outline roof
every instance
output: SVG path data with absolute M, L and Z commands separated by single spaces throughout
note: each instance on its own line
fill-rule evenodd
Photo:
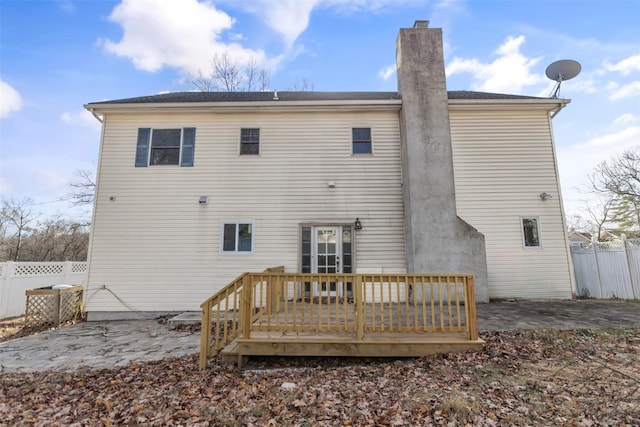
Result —
M 175 92 L 153 95 L 96 102 L 88 104 L 135 104 L 158 103 L 188 103 L 211 102 L 254 102 L 279 100 L 280 101 L 340 101 L 344 100 L 367 101 L 402 100 L 401 96 L 396 92 L 325 92 L 303 91 L 270 91 L 266 92 Z M 448 91 L 448 98 L 459 100 L 472 100 L 547 99 L 537 97 L 480 92 L 468 91 Z

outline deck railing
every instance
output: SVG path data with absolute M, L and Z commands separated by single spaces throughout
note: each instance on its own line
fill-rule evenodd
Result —
M 223 348 L 239 335 L 240 331 L 240 313 L 243 290 L 245 283 L 251 283 L 250 273 L 244 273 L 201 304 L 202 316 L 201 323 L 200 368 L 206 367 L 206 359 Z M 284 272 L 284 266 L 280 266 L 266 269 L 265 272 Z M 249 282 L 245 281 L 249 277 Z
M 478 340 L 473 275 L 440 275 L 418 274 L 383 275 L 353 274 L 287 274 L 280 272 L 267 271 L 262 273 L 245 273 L 220 292 L 202 304 L 203 311 L 201 345 L 201 367 L 205 368 L 207 358 L 236 337 L 241 335 L 243 339 L 251 339 L 252 333 L 256 331 L 282 333 L 346 333 L 354 335 L 355 340 L 362 341 L 367 333 L 412 333 L 421 334 L 456 333 L 472 340 Z M 214 336 L 212 341 L 212 325 L 218 325 L 213 332 Z M 226 325 L 224 331 L 220 330 L 220 325 Z

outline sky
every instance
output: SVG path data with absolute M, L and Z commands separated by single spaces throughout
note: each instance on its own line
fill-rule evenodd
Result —
M 240 65 L 252 60 L 271 72 L 270 89 L 291 90 L 306 84 L 318 91 L 397 91 L 395 68 L 395 41 L 400 28 L 411 28 L 415 20 L 430 20 L 429 27 L 443 29 L 448 90 L 468 90 L 550 97 L 555 83 L 544 76 L 546 67 L 557 60 L 572 59 L 582 64 L 581 74 L 561 85 L 559 97 L 573 100 L 553 120 L 560 180 L 567 216 L 583 212 L 584 188 L 594 166 L 640 144 L 640 0 L 310 0 L 0 0 L 0 197 L 17 201 L 31 198 L 35 210 L 79 220 L 90 218 L 90 208 L 73 208 L 67 200 L 76 171 L 97 168 L 101 124 L 82 107 L 85 103 L 178 91 L 196 90 L 192 82 L 199 72 L 209 72 L 214 55 L 226 55 Z

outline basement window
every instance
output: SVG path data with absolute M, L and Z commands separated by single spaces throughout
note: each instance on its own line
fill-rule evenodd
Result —
M 242 221 L 234 222 L 229 221 L 222 224 L 222 252 L 240 253 L 253 252 L 253 230 L 254 226 L 253 222 L 246 222 Z
M 522 229 L 523 243 L 524 247 L 541 247 L 540 231 L 539 224 L 539 219 L 534 217 L 528 218 L 521 218 Z

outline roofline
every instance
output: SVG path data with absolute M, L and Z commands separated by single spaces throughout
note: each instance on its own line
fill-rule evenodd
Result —
M 231 113 L 251 111 L 258 109 L 273 112 L 342 111 L 400 111 L 402 104 L 402 99 L 368 100 L 307 100 L 285 101 L 281 100 L 255 101 L 198 102 L 114 103 L 107 102 L 85 104 L 84 108 L 96 115 L 121 112 L 176 112 L 182 111 L 212 113 Z M 539 109 L 556 114 L 572 101 L 569 99 L 545 98 L 533 98 L 529 99 L 515 98 L 507 99 L 448 99 L 449 111 L 507 109 Z
M 499 108 L 520 109 L 542 109 L 548 111 L 558 111 L 570 103 L 571 99 L 553 98 L 533 98 L 529 99 L 449 99 L 449 110 L 464 110 L 479 109 L 486 110 Z
M 251 110 L 262 109 L 272 112 L 289 112 L 322 111 L 365 111 L 386 110 L 399 111 L 402 104 L 402 99 L 389 99 L 387 100 L 315 100 L 285 101 L 281 100 L 259 101 L 196 102 L 148 103 L 95 103 L 85 104 L 84 108 L 93 113 L 99 114 L 125 111 L 164 112 L 180 111 L 218 113 L 231 113 Z

